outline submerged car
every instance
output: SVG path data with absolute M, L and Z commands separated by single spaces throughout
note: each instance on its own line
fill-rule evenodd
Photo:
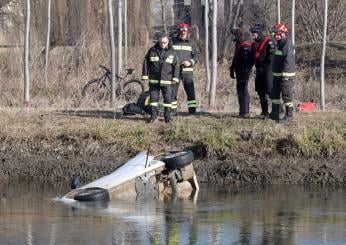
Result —
M 107 201 L 112 199 L 134 197 L 141 195 L 149 195 L 157 197 L 169 195 L 187 196 L 199 190 L 199 186 L 192 162 L 194 159 L 193 151 L 184 151 L 170 152 L 151 157 L 147 152 L 141 152 L 133 158 L 122 164 L 110 174 L 93 181 L 81 187 L 71 191 L 61 198 L 62 201 L 96 201 L 100 200 Z

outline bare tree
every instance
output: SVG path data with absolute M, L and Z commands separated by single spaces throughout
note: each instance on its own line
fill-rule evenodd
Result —
M 266 32 L 269 33 L 271 28 L 276 21 L 277 21 L 276 12 L 275 13 L 276 6 L 274 5 L 272 0 L 260 0 L 254 7 L 254 17 L 256 20 L 256 22 L 262 24 L 263 27 Z
M 46 49 L 45 56 L 45 85 L 47 88 L 48 80 L 48 68 L 49 58 L 50 38 L 51 20 L 51 0 L 48 0 L 47 17 L 47 33 L 46 42 L 46 46 L 45 51 Z
M 123 45 L 122 38 L 123 40 L 122 22 L 123 15 L 122 14 L 122 1 L 124 0 L 118 0 L 118 10 L 117 14 L 118 20 L 117 24 L 118 26 L 118 40 L 117 65 L 117 75 L 121 75 L 123 67 L 122 66 L 123 53 L 122 51 Z
M 215 106 L 216 94 L 217 72 L 217 0 L 213 0 L 213 6 L 212 4 L 213 9 L 212 26 L 212 60 L 211 79 L 211 87 L 209 100 L 209 104 L 212 108 L 213 107 Z
M 115 53 L 114 34 L 114 29 L 113 10 L 113 0 L 108 0 L 108 4 L 109 22 L 109 28 L 111 56 L 111 77 L 112 89 L 112 93 L 111 100 L 112 106 L 115 106 L 115 82 L 115 74 L 116 64 Z
M 225 34 L 224 37 L 220 59 L 223 61 L 221 62 L 225 62 L 225 57 L 227 52 L 229 51 L 231 42 L 232 42 L 232 36 L 230 35 L 230 31 L 232 27 L 235 27 L 238 20 L 240 14 L 240 10 L 243 3 L 243 0 L 238 0 L 236 4 L 236 8 L 234 10 L 233 7 L 231 7 L 229 14 L 228 20 L 225 28 L 224 31 Z M 234 13 L 233 10 L 235 11 Z
M 291 19 L 291 36 L 292 44 L 295 51 L 295 49 L 295 22 L 295 0 L 292 0 Z
M 321 97 L 321 107 L 324 112 L 325 108 L 325 85 L 325 75 L 324 71 L 325 61 L 325 55 L 327 38 L 328 14 L 328 0 L 324 0 L 324 8 L 323 35 L 322 45 L 321 62 L 321 69 L 320 67 L 321 75 L 320 91 Z
M 205 67 L 207 80 L 206 83 L 205 90 L 208 94 L 210 91 L 210 83 L 211 83 L 210 78 L 210 74 L 209 55 L 209 14 L 209 0 L 205 0 L 204 18 L 205 34 Z
M 167 25 L 166 14 L 166 0 L 160 0 L 161 13 L 161 17 L 163 28 L 164 33 L 168 33 Z
M 127 0 L 124 0 L 124 64 L 126 69 L 128 66 L 128 34 L 127 16 Z
M 202 19 L 203 16 L 201 0 L 198 1 L 191 1 L 191 25 L 195 27 L 196 29 L 196 36 L 197 42 L 198 42 L 200 38 L 199 35 L 200 31 L 203 30 L 203 26 Z
M 296 2 L 297 12 L 297 33 L 304 33 L 298 37 L 302 41 L 306 41 L 312 43 L 321 42 L 323 34 L 323 21 L 321 16 L 325 15 L 323 13 L 323 1 L 317 1 L 301 0 Z M 343 40 L 345 35 L 346 25 L 346 20 L 345 16 L 346 12 L 346 7 L 345 0 L 330 0 L 328 10 L 328 28 L 327 26 L 328 34 L 328 40 L 332 40 L 339 39 Z M 307 9 L 309 14 L 306 14 Z
M 280 0 L 277 0 L 277 23 L 281 23 L 281 4 Z
M 30 90 L 30 85 L 29 60 L 29 48 L 30 28 L 30 0 L 27 0 L 26 3 L 25 25 L 25 30 L 24 49 L 24 102 L 27 106 L 30 102 L 30 93 L 29 88 Z

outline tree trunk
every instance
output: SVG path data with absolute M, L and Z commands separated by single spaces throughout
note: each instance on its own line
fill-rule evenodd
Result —
M 281 23 L 281 5 L 280 0 L 277 0 L 277 23 Z
M 177 22 L 181 22 L 186 21 L 186 13 L 185 9 L 184 0 L 174 0 L 174 5 L 175 19 Z M 192 0 L 195 1 L 197 0 Z
M 233 19 L 232 16 L 233 9 L 231 9 L 231 10 L 226 27 L 225 32 L 225 38 L 223 42 L 223 45 L 220 58 L 222 62 L 225 62 L 226 53 L 229 51 L 232 40 L 232 36 L 230 34 L 230 29 L 235 27 L 239 17 L 241 5 L 242 5 L 242 0 L 238 0 L 236 7 L 236 9 Z
M 210 74 L 209 55 L 209 14 L 209 0 L 205 0 L 204 18 L 205 34 L 205 61 L 206 79 L 207 77 L 205 89 L 206 93 L 209 93 L 210 91 L 210 87 L 211 83 L 210 78 Z
M 30 86 L 29 82 L 30 78 L 29 67 L 29 47 L 30 27 L 30 0 L 26 0 L 26 6 L 25 25 L 25 31 L 24 50 L 24 103 L 25 105 L 29 105 L 30 101 L 30 94 L 29 90 Z
M 320 97 L 321 103 L 321 108 L 324 112 L 325 110 L 325 55 L 327 38 L 328 14 L 328 0 L 324 0 L 324 15 L 323 34 L 322 46 L 321 61 L 321 68 L 320 66 L 321 76 L 320 91 L 321 99 Z
M 292 7 L 291 12 L 292 10 L 291 22 L 292 20 L 291 25 L 291 38 L 294 51 L 295 49 L 295 0 L 292 0 Z
M 233 12 L 233 0 L 224 0 L 225 8 L 226 9 L 224 13 L 224 19 L 227 20 L 224 31 L 223 33 L 224 33 L 221 52 L 220 59 L 222 63 L 226 62 L 226 54 L 229 49 L 231 38 L 229 34 L 230 34 L 230 30 L 232 26 L 233 22 L 232 20 Z
M 167 28 L 166 15 L 165 6 L 166 8 L 165 0 L 160 0 L 161 13 L 161 17 L 163 28 L 164 33 L 168 34 L 166 33 L 168 33 Z
M 47 31 L 46 42 L 46 46 L 45 51 L 46 49 L 45 56 L 45 85 L 47 89 L 48 81 L 48 68 L 49 60 L 50 36 L 51 18 L 51 0 L 48 0 L 47 20 Z
M 116 64 L 115 53 L 114 34 L 114 27 L 113 12 L 113 8 L 112 3 L 113 5 L 113 0 L 108 0 L 108 4 L 109 22 L 109 32 L 110 40 L 111 60 L 111 78 L 112 90 L 111 103 L 114 108 L 115 104 L 115 81 L 115 74 Z
M 211 88 L 210 95 L 209 104 L 211 107 L 215 107 L 216 92 L 217 74 L 217 0 L 213 0 L 213 8 L 212 27 L 212 60 L 211 79 Z
M 196 29 L 196 41 L 199 42 L 199 36 L 200 30 L 203 30 L 203 24 L 202 26 L 203 17 L 201 1 L 191 1 L 191 26 L 194 26 Z
M 118 40 L 117 65 L 117 75 L 120 76 L 122 75 L 122 68 L 123 70 L 122 63 L 123 56 L 122 49 L 122 40 L 123 36 L 122 25 L 122 1 L 124 0 L 118 0 L 118 21 L 117 26 L 118 24 Z M 120 82 L 119 80 L 118 82 Z
M 127 16 L 127 0 L 124 0 L 124 64 L 125 68 L 128 68 L 128 33 Z

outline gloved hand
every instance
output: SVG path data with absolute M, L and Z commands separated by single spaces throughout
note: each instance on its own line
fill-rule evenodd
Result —
M 230 77 L 233 79 L 237 78 L 235 76 L 235 75 L 233 67 L 231 65 L 230 70 Z
M 181 64 L 185 67 L 190 67 L 191 66 L 191 62 L 189 61 L 185 61 Z
M 287 77 L 282 77 L 282 81 L 289 81 L 289 78 Z

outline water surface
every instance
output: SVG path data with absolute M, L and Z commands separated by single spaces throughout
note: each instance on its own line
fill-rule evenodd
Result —
M 193 198 L 188 199 L 160 200 L 155 200 L 148 198 L 140 198 L 136 200 L 120 200 L 107 203 L 78 203 L 69 205 L 53 200 L 69 191 L 67 186 L 63 185 L 59 186 L 36 184 L 0 184 L 0 244 L 345 244 L 346 238 L 346 188 L 312 188 L 280 186 L 263 188 L 247 187 L 240 188 L 230 187 L 215 187 L 201 186 L 201 191 Z

